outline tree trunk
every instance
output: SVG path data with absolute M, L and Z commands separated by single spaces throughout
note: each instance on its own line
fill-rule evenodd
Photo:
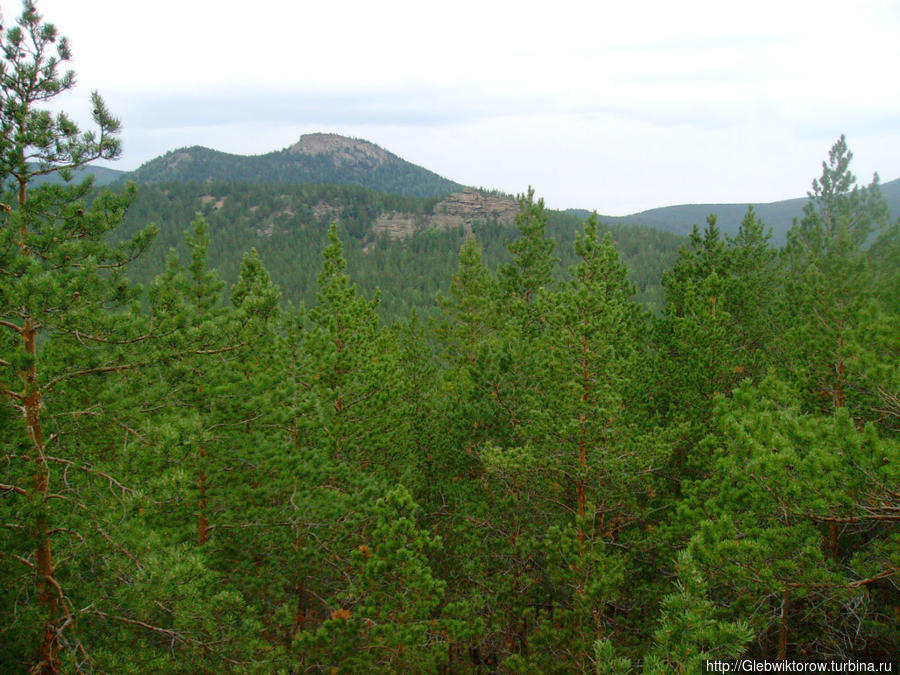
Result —
M 582 391 L 581 400 L 584 407 L 579 419 L 580 426 L 579 433 L 579 451 L 578 462 L 580 475 L 577 485 L 577 511 L 579 520 L 578 529 L 578 536 L 583 550 L 585 535 L 583 525 L 586 508 L 586 490 L 585 479 L 587 463 L 586 455 L 587 443 L 587 413 L 586 409 L 590 401 L 591 384 L 588 363 L 588 340 L 582 336 L 581 344 Z
M 791 597 L 790 592 L 785 592 L 783 595 L 779 628 L 779 634 L 778 651 L 776 656 L 776 660 L 783 661 L 787 659 L 788 629 L 788 617 L 791 607 Z
M 295 589 L 296 605 L 293 624 L 292 639 L 298 631 L 306 629 L 306 602 L 305 575 L 298 564 L 296 571 Z M 294 548 L 295 556 L 299 557 L 303 541 L 301 534 L 297 534 L 294 543 Z
M 206 516 L 207 506 L 207 490 L 205 470 L 206 460 L 206 452 L 205 448 L 202 444 L 199 451 L 200 462 L 199 481 L 198 480 L 199 493 L 198 544 L 203 546 L 208 540 L 208 524 Z
M 836 560 L 839 556 L 839 537 L 837 523 L 831 522 L 829 525 L 829 549 L 832 555 Z
M 29 318 L 24 323 L 22 334 L 25 350 L 31 362 L 23 374 L 25 388 L 24 411 L 28 432 L 31 439 L 34 455 L 33 491 L 31 497 L 37 512 L 34 525 L 36 569 L 37 575 L 37 595 L 39 603 L 46 611 L 39 652 L 40 658 L 38 673 L 56 673 L 59 647 L 56 624 L 59 610 L 57 592 L 58 584 L 55 579 L 51 553 L 50 522 L 46 501 L 49 479 L 49 473 L 45 455 L 40 415 L 41 404 L 41 394 L 37 385 L 36 344 L 36 331 L 33 320 Z

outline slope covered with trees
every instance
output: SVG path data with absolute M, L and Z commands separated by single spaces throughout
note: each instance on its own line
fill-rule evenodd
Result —
M 486 264 L 480 231 L 462 241 L 455 272 L 440 295 L 434 322 L 410 314 L 388 325 L 378 317 L 379 298 L 361 292 L 337 225 L 329 227 L 319 248 L 313 299 L 287 308 L 258 250 L 246 251 L 229 285 L 210 264 L 213 229 L 201 213 L 147 286 L 132 285 L 126 272 L 149 248 L 155 229 L 121 232 L 135 190 L 92 195 L 90 182 L 35 185 L 35 171 L 65 173 L 93 159 L 116 157 L 118 122 L 94 95 L 94 134 L 82 134 L 65 115 L 44 113 L 39 105 L 69 87 L 68 46 L 27 1 L 17 24 L 2 36 L 0 175 L 7 187 L 0 210 L 0 671 L 12 673 L 144 672 L 427 673 L 696 673 L 706 659 L 891 660 L 900 650 L 895 613 L 900 603 L 900 372 L 900 223 L 891 223 L 877 185 L 857 187 L 843 137 L 832 148 L 803 213 L 781 250 L 769 246 L 765 225 L 751 209 L 734 237 L 721 234 L 714 217 L 690 236 L 663 279 L 664 305 L 654 316 L 639 305 L 619 245 L 591 216 L 566 251 L 550 234 L 552 217 L 531 191 L 519 198 L 515 232 L 496 268 Z
M 163 269 L 170 248 L 184 256 L 183 230 L 199 212 L 210 228 L 209 263 L 229 285 L 237 280 L 242 252 L 255 248 L 280 289 L 285 303 L 312 305 L 315 300 L 317 271 L 330 224 L 337 221 L 354 279 L 365 294 L 381 293 L 380 316 L 389 322 L 407 315 L 412 309 L 431 316 L 436 308 L 435 294 L 448 285 L 456 266 L 456 254 L 467 235 L 467 226 L 436 227 L 439 200 L 406 197 L 376 192 L 355 186 L 234 183 L 168 183 L 141 185 L 136 198 L 125 216 L 119 236 L 127 236 L 154 222 L 160 230 L 145 257 L 129 268 L 129 277 L 145 284 Z M 645 228 L 618 225 L 602 229 L 610 231 L 628 261 L 641 303 L 658 309 L 662 304 L 661 273 L 673 263 L 681 239 L 667 233 Z M 513 222 L 489 217 L 476 220 L 470 225 L 484 249 L 487 263 L 493 269 L 508 257 L 506 245 L 518 232 Z M 563 212 L 548 212 L 548 232 L 557 241 L 564 260 L 559 275 L 574 261 L 573 241 L 583 221 Z M 375 224 L 395 214 L 419 223 L 410 237 L 395 241 L 376 231 Z
M 432 197 L 443 196 L 462 189 L 461 185 L 402 159 L 369 142 L 330 134 L 313 134 L 304 136 L 294 145 L 279 151 L 253 156 L 235 155 L 197 146 L 172 151 L 145 164 L 127 177 L 140 183 L 159 182 L 186 182 L 223 181 L 279 183 L 353 184 L 378 191 L 417 197 Z

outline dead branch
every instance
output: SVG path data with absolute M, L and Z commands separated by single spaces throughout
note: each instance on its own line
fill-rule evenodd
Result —
M 898 568 L 893 568 L 891 569 L 885 570 L 872 577 L 856 581 L 849 584 L 847 587 L 854 588 L 869 584 L 891 576 L 898 572 Z
M 101 476 L 107 480 L 109 484 L 114 485 L 123 492 L 134 494 L 134 490 L 124 485 L 110 475 L 87 464 L 79 464 L 70 460 L 50 456 L 46 456 L 44 460 L 55 462 Z
M 0 491 L 7 493 L 11 492 L 17 494 L 25 495 L 28 493 L 22 488 L 17 486 L 2 484 L 0 484 Z

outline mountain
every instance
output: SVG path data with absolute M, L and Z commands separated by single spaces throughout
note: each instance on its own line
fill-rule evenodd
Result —
M 679 205 L 657 208 L 621 217 L 609 216 L 601 216 L 601 220 L 610 223 L 625 223 L 661 229 L 681 235 L 690 234 L 693 224 L 697 224 L 702 228 L 708 215 L 713 214 L 717 215 L 717 223 L 723 232 L 735 235 L 750 203 L 730 204 L 721 204 L 708 203 Z M 756 212 L 773 232 L 773 244 L 779 245 L 783 243 L 794 218 L 801 218 L 808 197 L 797 198 L 753 205 Z M 900 217 L 900 178 L 881 185 L 881 190 L 892 213 L 892 218 Z M 575 215 L 588 212 L 577 210 L 570 210 Z
M 256 248 L 288 302 L 313 305 L 321 254 L 330 222 L 339 224 L 352 277 L 367 296 L 381 289 L 381 315 L 389 321 L 414 309 L 428 313 L 435 308 L 435 293 L 446 289 L 456 268 L 458 251 L 466 236 L 475 231 L 491 267 L 508 259 L 506 243 L 518 234 L 514 221 L 518 205 L 510 195 L 464 187 L 405 161 L 371 142 L 330 134 L 309 134 L 287 149 L 256 156 L 240 156 L 199 147 L 175 150 L 153 160 L 126 177 L 140 183 L 137 200 L 125 218 L 126 233 L 155 221 L 161 231 L 147 258 L 133 269 L 134 278 L 145 283 L 164 268 L 166 254 L 171 248 L 186 255 L 183 234 L 198 211 L 210 225 L 210 263 L 230 285 L 236 280 L 242 252 Z M 654 209 L 623 217 L 600 216 L 603 229 L 611 232 L 628 264 L 641 303 L 650 308 L 662 306 L 661 275 L 673 264 L 678 247 L 695 222 L 702 226 L 708 214 L 716 213 L 723 232 L 735 234 L 747 208 L 746 204 L 689 204 Z M 548 211 L 548 234 L 556 240 L 560 278 L 574 261 L 573 242 L 588 214 L 587 210 Z M 758 213 L 774 231 L 773 244 L 781 244 L 793 218 L 801 216 L 806 197 L 755 206 Z M 894 214 L 900 214 L 900 179 L 881 186 Z
M 464 186 L 411 163 L 368 141 L 333 134 L 316 133 L 301 136 L 297 143 L 281 150 L 254 156 L 236 155 L 198 146 L 171 151 L 146 163 L 126 177 L 140 183 L 228 182 L 356 185 L 379 192 L 412 197 L 441 198 L 462 192 Z M 722 232 L 735 235 L 750 203 L 705 203 L 678 205 L 656 208 L 624 216 L 599 216 L 607 224 L 625 224 L 659 229 L 679 235 L 688 235 L 695 223 L 703 227 L 708 215 L 715 214 Z M 773 244 L 782 245 L 794 218 L 801 217 L 806 197 L 753 205 L 754 209 L 773 232 Z M 900 178 L 881 185 L 882 191 L 895 218 L 900 216 Z M 393 238 L 415 226 L 401 219 L 397 221 L 386 221 L 377 225 L 375 231 L 386 230 Z M 589 211 L 572 209 L 567 212 L 579 218 L 587 217 Z
M 127 172 L 101 166 L 87 165 L 80 169 L 73 172 L 72 182 L 76 183 L 82 181 L 89 176 L 94 176 L 94 185 L 98 187 L 103 186 L 110 185 L 126 177 L 129 173 Z M 34 179 L 34 184 L 37 185 L 47 182 L 62 182 L 57 172 L 46 176 L 39 176 Z
M 128 177 L 139 183 L 227 181 L 265 183 L 353 184 L 381 192 L 416 197 L 442 197 L 461 190 L 463 186 L 407 161 L 370 142 L 333 134 L 316 133 L 302 136 L 297 143 L 282 150 L 254 156 L 236 155 L 196 146 L 171 151 L 142 165 Z

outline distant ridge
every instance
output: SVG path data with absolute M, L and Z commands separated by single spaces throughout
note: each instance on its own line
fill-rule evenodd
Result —
M 678 205 L 656 208 L 625 216 L 599 216 L 603 222 L 639 225 L 660 229 L 681 235 L 690 234 L 693 224 L 704 227 L 708 215 L 713 214 L 717 215 L 717 224 L 724 233 L 735 235 L 750 203 L 709 203 Z M 790 199 L 753 205 L 756 213 L 773 232 L 773 244 L 783 244 L 794 218 L 801 218 L 808 197 Z M 900 216 L 900 178 L 880 185 L 880 189 L 890 208 L 893 220 Z M 572 214 L 588 214 L 585 210 L 569 209 Z
M 407 161 L 368 141 L 332 134 L 317 133 L 301 136 L 297 143 L 281 150 L 254 156 L 236 155 L 196 146 L 171 151 L 142 165 L 128 177 L 139 183 L 231 181 L 269 183 L 353 184 L 382 192 L 414 197 L 441 197 L 460 191 L 464 186 Z
M 101 166 L 87 165 L 79 169 L 74 171 L 72 177 L 72 183 L 79 183 L 89 176 L 93 176 L 94 180 L 94 185 L 98 187 L 112 184 L 117 181 L 128 175 L 127 172 Z M 58 183 L 62 180 L 56 172 L 50 174 L 35 177 L 34 184 L 39 185 L 43 183 Z

